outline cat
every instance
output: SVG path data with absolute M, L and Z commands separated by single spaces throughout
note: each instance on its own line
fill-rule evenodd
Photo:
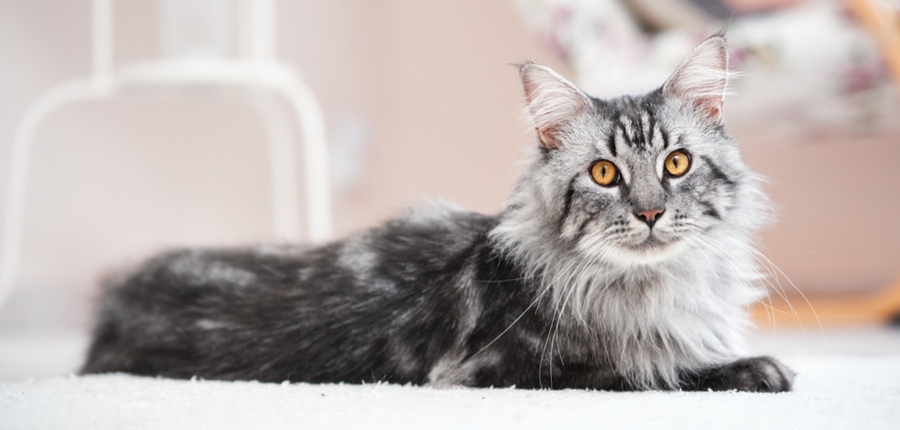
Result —
M 446 386 L 627 390 L 728 390 L 778 392 L 791 390 L 795 373 L 771 356 L 743 357 L 743 332 L 749 325 L 746 307 L 764 294 L 753 243 L 756 232 L 768 222 L 770 210 L 758 176 L 746 168 L 735 141 L 723 129 L 723 102 L 729 75 L 725 38 L 715 34 L 695 48 L 661 87 L 646 94 L 603 100 L 591 97 L 547 67 L 526 61 L 518 68 L 536 137 L 531 163 L 518 182 L 504 210 L 496 217 L 468 212 L 448 204 L 431 204 L 412 209 L 380 226 L 320 247 L 283 246 L 171 251 L 151 259 L 137 269 L 108 282 L 83 374 L 118 372 L 166 377 L 323 383 L 378 381 Z

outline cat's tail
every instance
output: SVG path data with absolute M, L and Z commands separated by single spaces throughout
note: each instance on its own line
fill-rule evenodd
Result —
M 87 357 L 85 362 L 79 371 L 81 375 L 88 374 L 117 372 L 128 370 L 122 358 L 117 354 L 120 335 L 120 331 L 116 321 L 104 317 L 95 328 L 91 344 L 88 350 Z
M 85 362 L 79 371 L 81 375 L 99 373 L 128 372 L 128 362 L 122 342 L 124 331 L 122 308 L 117 296 L 123 280 L 110 277 L 103 281 L 103 291 L 90 344 Z

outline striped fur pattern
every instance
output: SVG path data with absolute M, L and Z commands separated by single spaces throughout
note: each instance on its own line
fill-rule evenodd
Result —
M 264 381 L 349 382 L 381 381 L 448 386 L 500 386 L 629 390 L 651 389 L 789 391 L 794 374 L 772 357 L 742 358 L 742 332 L 748 325 L 745 307 L 761 295 L 752 239 L 769 214 L 758 177 L 743 164 L 737 146 L 721 127 L 721 102 L 728 76 L 724 39 L 715 35 L 693 51 L 666 84 L 649 94 L 605 100 L 590 97 L 550 69 L 529 62 L 519 69 L 538 144 L 504 211 L 496 216 L 479 215 L 442 203 L 414 208 L 381 226 L 319 248 L 275 247 L 173 251 L 154 258 L 108 284 L 83 373 L 119 372 L 180 378 L 247 379 Z M 622 179 L 616 186 L 601 186 L 590 177 L 591 166 L 600 159 L 616 164 Z M 665 156 L 677 150 L 691 154 L 691 170 L 678 178 L 665 176 Z M 650 207 L 665 209 L 651 225 L 636 214 Z

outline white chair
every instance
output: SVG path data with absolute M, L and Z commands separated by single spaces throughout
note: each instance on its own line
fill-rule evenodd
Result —
M 19 265 L 30 154 L 34 135 L 40 124 L 50 113 L 75 102 L 107 99 L 153 90 L 190 91 L 202 88 L 201 94 L 225 93 L 244 97 L 261 117 L 267 136 L 273 194 L 274 231 L 277 240 L 294 241 L 300 239 L 296 155 L 291 139 L 292 127 L 283 109 L 286 105 L 300 133 L 305 171 L 307 238 L 310 242 L 321 242 L 330 238 L 332 226 L 328 162 L 325 125 L 319 105 L 308 87 L 288 65 L 275 60 L 275 0 L 163 0 L 161 6 L 163 39 L 166 56 L 161 60 L 113 68 L 112 0 L 93 0 L 93 76 L 65 82 L 51 88 L 30 105 L 16 131 L 12 148 L 0 263 L 0 306 L 14 287 Z M 239 53 L 238 58 L 226 58 L 231 12 L 237 10 Z M 274 96 L 281 96 L 286 103 L 277 103 Z

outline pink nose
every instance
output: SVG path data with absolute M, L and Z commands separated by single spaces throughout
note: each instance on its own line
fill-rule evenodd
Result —
M 664 212 L 664 210 L 655 209 L 651 210 L 643 211 L 635 213 L 636 217 L 648 224 L 648 226 L 652 228 L 656 221 Z

